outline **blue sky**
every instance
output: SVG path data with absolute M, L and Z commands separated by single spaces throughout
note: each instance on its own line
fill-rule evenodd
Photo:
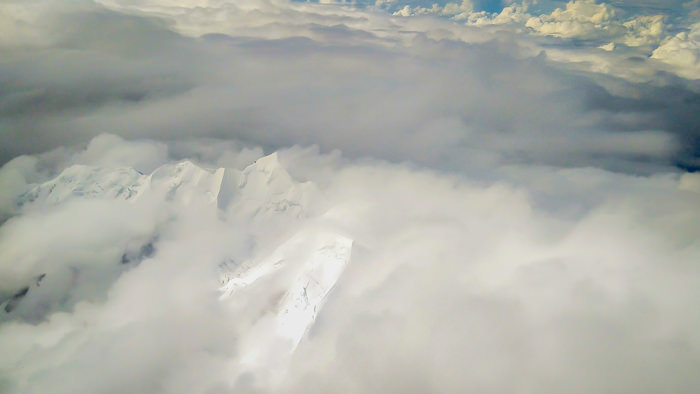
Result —
M 688 10 L 683 8 L 683 3 L 690 3 L 686 0 L 610 0 L 604 2 L 629 11 L 644 13 L 661 12 L 675 14 L 686 12 Z M 504 6 L 521 2 L 516 0 L 474 0 L 473 3 L 476 11 L 496 12 L 500 12 Z M 560 7 L 564 7 L 568 0 L 541 0 L 534 3 L 530 0 L 531 9 L 540 12 L 549 12 L 554 9 Z M 434 3 L 442 6 L 450 2 L 454 2 L 458 3 L 461 1 L 439 0 L 430 1 L 414 0 L 398 0 L 392 4 L 392 8 L 400 8 L 405 5 L 427 7 L 431 7 Z M 375 1 L 369 0 L 355 0 L 354 3 L 362 5 L 370 5 L 375 3 Z M 303 2 L 308 0 L 292 0 L 298 2 Z

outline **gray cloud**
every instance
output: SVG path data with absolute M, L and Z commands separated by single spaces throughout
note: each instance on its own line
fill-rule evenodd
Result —
M 257 34 L 250 29 L 197 39 L 178 35 L 148 18 L 88 9 L 70 13 L 52 24 L 78 26 L 67 33 L 49 26 L 43 34 L 55 36 L 51 51 L 36 50 L 10 56 L 3 74 L 7 93 L 2 99 L 5 160 L 24 152 L 41 151 L 68 142 L 79 143 L 104 131 L 129 137 L 178 138 L 184 135 L 232 137 L 273 148 L 295 143 L 320 145 L 325 150 L 338 149 L 355 156 L 376 156 L 393 160 L 415 159 L 432 166 L 461 159 L 460 152 L 473 146 L 498 160 L 542 161 L 573 165 L 590 162 L 592 153 L 582 141 L 602 135 L 608 150 L 596 165 L 607 165 L 606 161 L 618 161 L 689 162 L 695 153 L 697 94 L 681 80 L 671 84 L 677 92 L 668 98 L 667 88 L 613 80 L 612 86 L 622 84 L 626 93 L 604 91 L 610 82 L 571 75 L 546 57 L 530 58 L 514 36 L 493 36 L 482 43 L 468 43 L 449 35 L 442 39 L 429 37 L 433 30 L 444 27 L 431 21 L 426 32 L 411 32 L 406 43 L 387 51 L 384 47 L 400 37 L 379 38 L 380 32 L 359 28 L 361 13 L 346 11 L 349 25 L 318 26 L 318 16 L 268 29 L 310 37 L 273 39 L 236 38 L 236 34 Z M 630 152 L 625 145 L 613 142 L 618 131 L 640 132 L 636 138 L 651 137 L 640 152 Z M 421 137 L 435 125 L 446 121 L 464 124 L 443 138 Z M 278 9 L 291 15 L 278 18 L 284 22 L 301 11 L 283 5 L 267 6 L 258 12 Z M 542 139 L 559 148 L 542 152 L 527 144 Z M 213 10 L 236 21 L 240 11 Z M 645 110 L 651 96 L 655 98 L 655 111 Z M 493 142 L 475 143 L 472 137 Z M 193 11 L 193 18 L 204 18 Z

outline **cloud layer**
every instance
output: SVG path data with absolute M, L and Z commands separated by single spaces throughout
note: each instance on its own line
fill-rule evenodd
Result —
M 699 151 L 698 16 L 692 2 L 509 2 L 494 12 L 479 2 L 296 3 L 281 0 L 219 1 L 75 1 L 35 0 L 0 4 L 0 156 L 0 391 L 15 392 L 601 392 L 695 392 L 700 386 L 696 371 L 700 363 L 698 260 L 700 256 L 700 179 L 694 172 Z M 349 263 L 291 357 L 271 343 L 261 365 L 250 367 L 250 344 L 263 343 L 290 284 L 292 262 L 304 260 L 330 236 L 352 244 Z M 220 299 L 221 274 L 228 268 L 280 260 L 290 266 L 228 298 Z
M 674 76 L 693 77 L 693 32 L 663 39 L 658 31 L 652 42 L 664 42 L 652 54 L 630 48 L 610 51 L 594 48 L 610 41 L 644 40 L 652 25 L 629 19 L 644 32 L 586 22 L 577 6 L 535 18 L 545 24 L 589 23 L 592 34 L 603 34 L 592 46 L 573 47 L 559 38 L 540 35 L 544 30 L 523 34 L 517 24 L 486 26 L 457 25 L 433 18 L 403 18 L 341 6 L 274 2 L 143 3 L 109 2 L 110 10 L 81 3 L 55 11 L 52 1 L 5 8 L 6 19 L 16 18 L 15 40 L 6 45 L 2 103 L 5 161 L 21 153 L 42 151 L 68 142 L 81 143 L 103 131 L 128 137 L 177 138 L 184 136 L 231 137 L 272 148 L 293 144 L 319 144 L 324 151 L 339 149 L 352 156 L 372 156 L 392 160 L 415 160 L 431 166 L 461 166 L 464 150 L 476 149 L 486 161 L 554 162 L 559 165 L 588 163 L 604 143 L 606 151 L 596 165 L 622 166 L 621 162 L 683 163 L 693 167 L 697 148 L 697 84 Z M 601 17 L 599 22 L 623 26 L 626 22 Z M 541 141 L 558 148 L 540 151 Z M 579 38 L 577 33 L 563 33 L 558 36 Z M 615 140 L 635 140 L 631 145 Z M 532 17 L 523 23 L 534 26 Z

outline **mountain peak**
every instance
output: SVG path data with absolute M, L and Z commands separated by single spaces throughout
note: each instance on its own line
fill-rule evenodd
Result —
M 275 152 L 268 155 L 255 160 L 254 164 L 259 168 L 264 168 L 275 169 L 281 167 L 281 163 L 280 163 L 278 154 L 279 153 Z

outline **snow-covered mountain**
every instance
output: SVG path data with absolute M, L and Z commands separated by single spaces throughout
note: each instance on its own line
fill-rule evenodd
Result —
M 274 282 L 274 294 L 262 295 L 274 301 L 271 309 L 265 312 L 246 337 L 240 340 L 248 368 L 261 368 L 284 361 L 296 348 L 316 319 L 328 296 L 350 261 L 353 240 L 323 225 L 323 195 L 313 183 L 293 180 L 274 153 L 257 160 L 242 170 L 227 168 L 207 168 L 187 160 L 165 165 L 146 175 L 130 168 L 115 168 L 75 165 L 67 167 L 56 177 L 43 183 L 31 185 L 16 199 L 17 211 L 26 216 L 35 211 L 50 212 L 68 204 L 89 200 L 141 204 L 156 202 L 149 206 L 168 207 L 170 213 L 153 233 L 134 236 L 132 240 L 111 245 L 111 260 L 100 264 L 65 264 L 61 270 L 58 264 L 35 264 L 34 272 L 27 272 L 15 293 L 5 295 L 0 305 L 3 320 L 16 319 L 39 321 L 60 308 L 68 309 L 83 299 L 84 287 L 94 286 L 96 278 L 114 278 L 159 254 L 160 231 L 167 231 L 168 220 L 182 212 L 215 213 L 217 226 L 245 226 L 254 245 L 262 245 L 242 261 L 239 256 L 227 256 L 218 266 L 218 278 L 212 277 L 212 289 L 220 285 L 220 303 L 246 303 L 246 288 Z M 51 304 L 47 300 L 65 300 L 61 305 Z
M 32 186 L 16 200 L 20 207 L 27 205 L 53 205 L 63 203 L 75 198 L 112 199 L 135 200 L 142 194 L 153 193 L 161 193 L 164 200 L 188 204 L 194 200 L 215 204 L 220 209 L 225 211 L 229 209 L 254 214 L 261 212 L 286 212 L 299 217 L 305 215 L 305 210 L 310 208 L 309 202 L 318 192 L 314 184 L 296 182 L 281 165 L 275 152 L 259 159 L 241 171 L 228 168 L 211 169 L 202 167 L 188 160 L 162 166 L 149 175 L 145 175 L 131 168 L 113 168 L 95 167 L 75 164 L 65 169 L 55 178 L 43 183 Z
M 147 177 L 130 168 L 105 168 L 82 165 L 73 165 L 63 170 L 56 178 L 32 187 L 27 191 L 19 196 L 16 203 L 20 207 L 31 206 L 54 205 L 63 203 L 75 198 L 118 199 L 129 200 L 135 198 L 144 188 Z

